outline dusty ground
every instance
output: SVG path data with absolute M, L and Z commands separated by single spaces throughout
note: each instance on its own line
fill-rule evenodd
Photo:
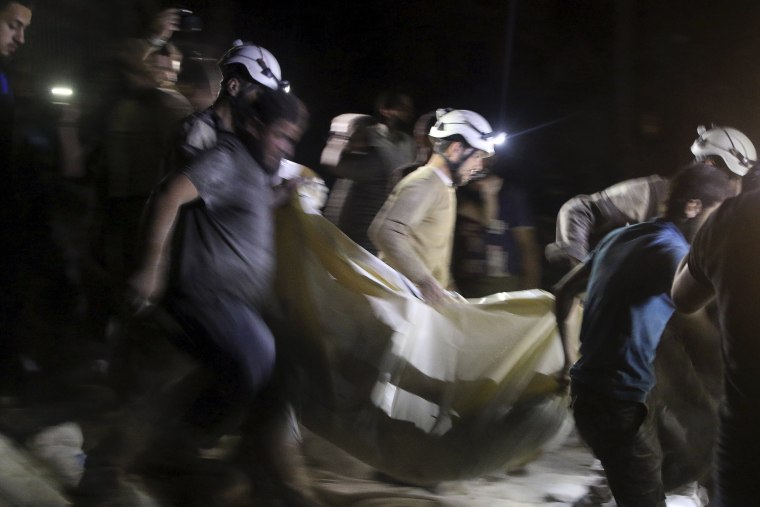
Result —
M 590 485 L 599 484 L 601 477 L 592 457 L 573 433 L 556 449 L 546 452 L 523 469 L 509 474 L 497 473 L 471 480 L 446 482 L 430 489 L 403 485 L 384 480 L 370 467 L 353 458 L 322 439 L 304 430 L 303 450 L 306 464 L 318 497 L 326 506 L 377 507 L 526 507 L 530 506 L 569 507 L 588 495 Z M 78 452 L 69 430 L 68 437 L 58 436 L 49 441 L 60 466 L 51 466 L 51 458 L 39 459 L 40 451 L 36 451 L 32 443 L 22 446 L 0 435 L 0 507 L 54 507 L 72 505 L 65 492 L 65 469 L 69 474 L 69 482 L 81 465 L 83 456 Z M 667 507 L 694 507 L 698 505 L 693 499 L 682 495 L 669 495 Z M 157 507 L 156 503 L 146 497 L 139 503 L 140 507 Z M 586 504 L 613 507 L 615 502 Z

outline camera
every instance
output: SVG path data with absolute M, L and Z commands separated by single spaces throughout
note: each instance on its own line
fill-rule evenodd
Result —
M 180 18 L 178 26 L 179 31 L 183 32 L 187 32 L 202 31 L 202 21 L 200 17 L 194 15 L 192 10 L 181 8 L 177 8 Z

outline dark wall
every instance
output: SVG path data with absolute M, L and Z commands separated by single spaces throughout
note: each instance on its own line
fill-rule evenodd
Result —
M 419 113 L 445 106 L 474 109 L 513 135 L 502 153 L 501 169 L 513 181 L 529 187 L 539 218 L 543 243 L 552 239 L 554 217 L 559 206 L 572 195 L 595 191 L 624 178 L 655 173 L 667 175 L 690 159 L 689 147 L 699 124 L 714 122 L 739 128 L 760 144 L 760 129 L 755 112 L 760 102 L 760 73 L 754 56 L 760 53 L 760 38 L 754 29 L 760 20 L 760 6 L 755 1 L 659 0 L 447 0 L 281 1 L 189 0 L 180 2 L 204 18 L 204 32 L 180 37 L 180 43 L 216 58 L 238 37 L 260 43 L 278 56 L 284 75 L 311 111 L 311 126 L 299 148 L 298 160 L 318 170 L 318 160 L 332 117 L 345 112 L 371 112 L 374 97 L 385 88 L 405 89 L 414 99 Z M 116 39 L 139 30 L 141 13 L 173 2 L 142 0 L 40 0 L 19 62 L 43 84 L 58 79 L 84 79 L 82 70 Z

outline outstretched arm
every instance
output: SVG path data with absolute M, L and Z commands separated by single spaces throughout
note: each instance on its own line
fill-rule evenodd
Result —
M 572 346 L 569 339 L 567 327 L 567 321 L 570 311 L 573 306 L 575 297 L 586 289 L 590 273 L 590 263 L 586 262 L 578 265 L 567 274 L 554 286 L 553 291 L 556 297 L 555 304 L 555 315 L 563 348 L 564 358 L 563 377 L 566 379 L 570 368 L 575 360 L 577 353 Z
M 191 181 L 183 174 L 175 174 L 162 182 L 155 190 L 148 202 L 144 219 L 144 240 L 140 264 L 128 282 L 128 287 L 131 292 L 133 308 L 138 312 L 150 306 L 162 295 L 168 270 L 169 253 L 172 234 L 181 206 L 200 197 L 198 191 Z

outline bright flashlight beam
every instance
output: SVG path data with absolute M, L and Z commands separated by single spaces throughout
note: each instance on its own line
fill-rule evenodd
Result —
M 57 87 L 53 87 L 50 91 L 52 95 L 59 97 L 69 97 L 73 95 L 73 90 L 68 87 L 58 86 Z
M 493 142 L 495 145 L 499 145 L 503 144 L 506 140 L 507 138 L 507 134 L 503 132 L 498 134 L 494 137 Z
M 538 130 L 542 129 L 549 126 L 562 122 L 575 115 L 573 114 L 543 123 L 533 127 L 528 128 L 516 133 L 510 133 L 509 137 L 512 138 L 518 137 L 525 134 Z

